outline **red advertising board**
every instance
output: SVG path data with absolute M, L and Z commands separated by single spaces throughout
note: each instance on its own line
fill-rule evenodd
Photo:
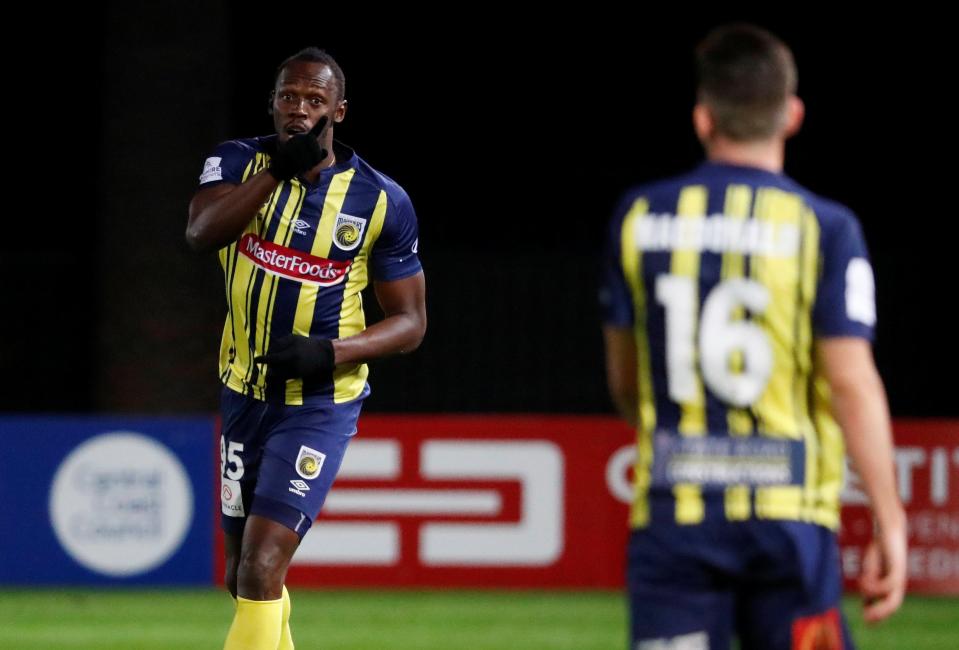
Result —
M 629 429 L 610 417 L 540 416 L 435 416 L 364 416 L 321 515 L 299 549 L 289 572 L 289 584 L 339 586 L 578 588 L 621 588 L 635 446 Z M 900 490 L 910 516 L 910 589 L 930 593 L 959 593 L 959 421 L 902 421 L 896 423 L 897 460 Z M 844 494 L 842 565 L 847 577 L 855 575 L 872 524 L 853 479 Z
M 936 594 L 959 594 L 959 421 L 931 420 L 898 420 L 894 423 L 898 488 L 907 513 L 909 532 L 908 568 L 909 591 Z M 855 476 L 848 474 L 849 478 L 843 497 L 844 505 L 842 516 L 843 526 L 840 537 L 843 570 L 847 588 L 854 589 L 865 546 L 871 536 L 873 525 L 866 501 Z
M 630 430 L 608 418 L 578 417 L 483 417 L 433 416 L 429 417 L 364 417 L 323 513 L 303 542 L 290 572 L 290 581 L 343 585 L 538 587 L 613 587 L 621 583 L 627 526 L 627 505 L 612 498 L 606 480 L 607 467 L 619 449 L 630 447 Z

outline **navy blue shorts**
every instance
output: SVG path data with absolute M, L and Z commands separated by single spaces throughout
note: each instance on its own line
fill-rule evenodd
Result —
M 223 530 L 230 535 L 241 536 L 248 516 L 254 514 L 279 522 L 303 537 L 320 511 L 341 464 L 349 441 L 355 434 L 363 397 L 344 404 L 333 404 L 330 398 L 316 399 L 301 406 L 290 406 L 256 400 L 225 387 L 221 395 L 222 430 L 221 441 L 221 480 L 220 493 Z
M 734 638 L 738 638 L 741 650 L 846 649 L 854 648 L 839 607 L 842 593 L 838 547 L 834 533 L 814 524 L 754 520 L 743 522 L 708 522 L 698 525 L 657 524 L 632 532 L 628 548 L 627 576 L 631 621 L 631 650 L 651 650 L 669 648 L 688 650 L 728 650 Z

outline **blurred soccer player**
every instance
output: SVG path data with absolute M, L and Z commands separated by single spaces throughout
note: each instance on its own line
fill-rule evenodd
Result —
M 626 194 L 612 220 L 601 296 L 609 388 L 619 413 L 638 430 L 638 457 L 627 574 L 633 648 L 722 649 L 738 635 L 742 649 L 847 648 L 852 646 L 840 611 L 841 579 L 836 538 L 845 446 L 869 496 L 877 523 L 877 536 L 867 552 L 861 579 L 867 621 L 881 621 L 899 608 L 904 593 L 906 545 L 904 513 L 895 489 L 890 423 L 884 390 L 873 361 L 871 343 L 876 319 L 873 276 L 857 218 L 846 207 L 813 194 L 783 174 L 784 141 L 799 130 L 805 110 L 796 93 L 797 75 L 792 53 L 778 38 L 752 25 L 731 25 L 715 29 L 697 48 L 698 93 L 692 121 L 708 160 L 684 175 L 639 187 Z
M 289 629 L 290 600 L 283 582 L 293 554 L 319 512 L 354 433 L 363 400 L 369 393 L 365 361 L 417 348 L 426 328 L 424 276 L 417 256 L 417 222 L 406 191 L 333 138 L 334 125 L 343 121 L 347 109 L 344 75 L 332 56 L 310 47 L 280 64 L 270 104 L 276 135 L 224 142 L 207 159 L 190 209 L 186 238 L 194 250 L 217 251 L 225 275 L 228 312 L 221 343 L 219 369 L 222 384 L 221 490 L 222 520 L 226 541 L 226 584 L 238 603 L 224 649 L 289 650 L 293 647 Z M 370 277 L 386 318 L 366 329 L 361 294 Z

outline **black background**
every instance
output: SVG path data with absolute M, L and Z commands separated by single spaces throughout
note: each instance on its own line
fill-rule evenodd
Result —
M 428 14 L 383 16 L 369 8 L 349 15 L 314 7 L 273 8 L 241 2 L 113 4 L 57 12 L 55 22 L 7 56 L 10 75 L 6 233 L 1 257 L 7 287 L 3 323 L 0 409 L 7 411 L 209 412 L 217 408 L 216 358 L 225 307 L 218 262 L 189 252 L 183 241 L 186 210 L 205 157 L 220 140 L 270 133 L 267 99 L 277 63 L 308 44 L 327 48 L 346 70 L 349 111 L 336 136 L 407 189 L 419 214 L 421 256 L 428 279 L 429 332 L 415 355 L 373 363 L 368 411 L 608 412 L 595 291 L 599 253 L 607 220 L 618 195 L 632 184 L 681 171 L 702 157 L 689 122 L 693 98 L 692 49 L 712 26 L 731 20 L 755 21 L 782 36 L 794 49 L 807 116 L 803 130 L 787 147 L 786 172 L 811 189 L 849 205 L 860 217 L 877 272 L 879 324 L 876 354 L 895 416 L 956 416 L 955 225 L 957 206 L 951 37 L 936 16 L 719 13 L 677 16 L 588 12 L 521 16 L 488 7 L 474 13 L 441 5 Z

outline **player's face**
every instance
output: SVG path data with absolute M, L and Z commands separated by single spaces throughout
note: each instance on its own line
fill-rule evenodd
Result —
M 294 135 L 308 132 L 322 116 L 326 115 L 331 124 L 335 122 L 341 122 L 345 113 L 345 101 L 337 101 L 337 83 L 329 66 L 321 63 L 300 61 L 293 61 L 281 71 L 274 90 L 272 102 L 274 125 L 280 141 L 284 142 Z

